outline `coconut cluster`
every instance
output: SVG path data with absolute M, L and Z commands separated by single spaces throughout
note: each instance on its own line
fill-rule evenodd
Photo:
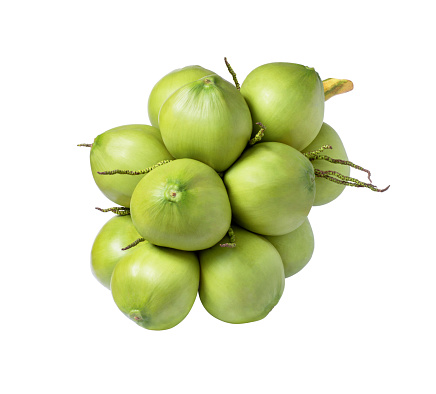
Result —
M 231 68 L 234 84 L 210 70 L 195 65 L 175 70 L 159 80 L 151 91 L 148 103 L 149 125 L 136 124 L 117 127 L 98 135 L 91 146 L 90 157 L 92 175 L 98 187 L 117 207 L 100 210 L 116 213 L 102 228 L 93 243 L 91 254 L 92 271 L 99 282 L 110 290 L 117 307 L 133 321 L 146 329 L 161 330 L 176 326 L 188 315 L 198 294 L 202 304 L 212 316 L 227 323 L 246 323 L 263 319 L 277 305 L 284 291 L 285 279 L 299 272 L 311 259 L 314 248 L 314 238 L 308 216 L 312 206 L 329 203 L 341 194 L 346 184 L 316 177 L 318 171 L 336 171 L 339 166 L 346 177 L 350 169 L 333 162 L 322 160 L 310 160 L 310 153 L 329 145 L 329 155 L 343 161 L 348 159 L 342 143 L 335 130 L 323 122 L 326 86 L 313 68 L 291 63 L 270 63 L 258 67 L 248 74 L 240 87 Z

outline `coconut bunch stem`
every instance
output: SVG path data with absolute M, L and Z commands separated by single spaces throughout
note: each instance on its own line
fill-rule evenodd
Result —
M 325 101 L 337 95 L 345 93 L 353 90 L 354 86 L 352 81 L 345 79 L 329 78 L 323 81 Z

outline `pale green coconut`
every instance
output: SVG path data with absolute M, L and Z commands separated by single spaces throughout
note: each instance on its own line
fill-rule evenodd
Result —
M 213 71 L 209 70 L 197 65 L 193 65 L 174 70 L 166 75 L 157 82 L 151 91 L 148 102 L 148 113 L 151 124 L 158 129 L 158 116 L 162 105 L 169 96 L 175 91 L 187 83 L 197 80 L 208 75 L 213 74 Z
M 260 320 L 267 316 L 279 301 L 284 291 L 285 279 L 283 263 L 278 252 L 272 244 L 264 238 L 232 224 L 232 229 L 235 235 L 236 247 L 232 248 L 222 247 L 221 244 L 229 242 L 228 237 L 224 237 L 220 242 L 211 248 L 199 252 L 201 271 L 199 294 L 202 304 L 210 314 L 220 320 L 230 323 L 246 323 Z
M 116 266 L 113 272 L 111 282 L 111 290 L 114 301 L 120 310 L 129 318 L 142 327 L 152 330 L 163 330 L 171 328 L 177 325 L 187 316 L 193 305 L 198 291 L 200 270 L 197 257 L 195 253 L 159 247 L 146 242 L 134 247 L 131 253 L 122 258 Z
M 304 222 L 296 229 L 289 233 L 279 236 L 265 236 L 266 239 L 272 243 L 279 253 L 282 259 L 286 277 L 290 277 L 303 269 L 308 263 L 313 255 L 314 247 L 314 235 L 308 218 L 306 218 Z

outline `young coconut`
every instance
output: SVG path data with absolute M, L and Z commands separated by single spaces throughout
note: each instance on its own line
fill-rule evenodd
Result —
M 193 305 L 198 291 L 200 270 L 198 259 L 194 252 L 189 252 L 159 247 L 146 242 L 132 249 L 132 252 L 121 259 L 114 269 L 111 280 L 111 290 L 114 301 L 120 310 L 129 318 L 142 327 L 152 330 L 163 330 L 171 328 L 177 325 L 187 316 Z
M 122 249 L 140 237 L 133 224 L 129 215 L 123 216 L 115 216 L 105 223 L 95 238 L 91 251 L 91 268 L 92 272 L 98 281 L 109 290 L 111 277 L 114 268 L 121 258 L 130 253 L 131 249 L 123 251 Z
M 91 147 L 90 156 L 91 171 L 96 184 L 106 197 L 112 201 L 124 207 L 129 207 L 132 192 L 143 176 L 127 176 L 123 175 L 105 176 L 98 173 L 119 168 L 124 169 L 141 170 L 163 160 L 174 159 L 164 145 L 159 130 L 151 126 L 135 124 L 117 127 L 109 130 L 97 136 L 92 144 L 80 144 Z
M 174 70 L 167 74 L 156 83 L 150 94 L 148 102 L 148 114 L 152 126 L 158 128 L 158 117 L 160 109 L 165 100 L 175 91 L 187 83 L 194 81 L 211 74 L 215 74 L 212 71 L 204 68 L 197 65 L 194 65 Z
M 250 231 L 264 235 L 281 235 L 289 233 L 299 227 L 309 214 L 315 195 L 315 176 L 312 164 L 305 156 L 291 146 L 277 142 L 261 142 L 246 150 L 225 174 L 223 179 L 229 195 L 234 221 L 241 226 Z
M 314 238 L 312 228 L 307 217 L 298 228 L 287 234 L 279 236 L 263 236 L 272 243 L 279 253 L 282 259 L 286 278 L 291 276 L 302 270 L 310 260 L 313 254 L 314 248 Z
M 251 71 L 242 83 L 240 91 L 249 106 L 254 123 L 260 121 L 268 127 L 268 131 L 262 141 L 273 141 L 285 143 L 299 150 L 303 149 L 315 138 L 321 127 L 324 115 L 324 104 L 325 100 L 323 84 L 317 72 L 312 68 L 292 63 L 277 62 L 263 65 Z M 255 134 L 256 125 L 252 126 Z
M 306 148 L 302 150 L 303 153 L 313 151 L 323 146 L 328 145 L 332 148 L 323 152 L 327 156 L 344 161 L 349 160 L 343 144 L 339 136 L 335 130 L 324 122 L 317 136 Z M 318 206 L 326 204 L 336 199 L 343 191 L 346 185 L 331 182 L 327 179 L 320 177 L 316 177 L 316 191 L 314 205 Z M 324 171 L 338 171 L 345 176 L 350 176 L 350 167 L 347 165 L 342 165 L 338 163 L 332 163 L 325 160 L 313 160 L 312 165 L 317 169 Z
M 243 97 L 234 85 L 215 74 L 213 74 L 185 85 L 173 93 L 162 106 L 159 116 L 159 126 L 163 140 L 169 152 L 176 158 L 192 158 L 207 164 L 219 172 L 225 171 L 239 156 L 246 146 L 251 136 L 252 124 L 250 111 Z
M 227 236 L 223 238 L 221 242 L 209 249 L 198 252 L 200 263 L 200 279 L 199 296 L 204 307 L 214 317 L 227 323 L 246 323 L 260 320 L 267 316 L 280 299 L 284 291 L 285 279 L 283 263 L 278 252 L 271 243 L 262 237 L 237 226 L 232 225 L 237 247 L 230 248 L 221 246 L 227 241 Z
M 160 166 L 152 170 L 139 182 L 132 195 L 130 211 L 134 225 L 141 236 L 153 244 L 183 250 L 195 251 L 213 246 L 225 235 L 229 228 L 231 220 L 231 209 L 229 199 L 223 182 L 219 175 L 208 165 L 193 159 L 179 159 Z

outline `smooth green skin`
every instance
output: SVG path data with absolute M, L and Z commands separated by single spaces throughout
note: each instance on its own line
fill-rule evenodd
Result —
M 321 153 L 332 158 L 343 160 L 348 160 L 348 158 L 343 144 L 338 134 L 332 127 L 325 123 L 324 122 L 320 131 L 312 143 L 301 152 L 307 152 L 316 150 L 325 145 L 331 145 L 333 149 L 325 150 Z M 335 183 L 319 177 L 316 177 L 316 192 L 314 204 L 316 206 L 324 205 L 334 200 L 342 193 L 346 186 Z M 324 171 L 336 171 L 346 176 L 350 176 L 350 167 L 345 165 L 331 163 L 324 160 L 316 160 L 312 161 L 314 168 Z
M 239 156 L 247 145 L 251 135 L 252 123 L 250 111 L 243 97 L 233 84 L 216 75 L 211 75 L 185 85 L 171 95 L 162 106 L 159 117 L 159 126 L 163 140 L 169 152 L 176 158 L 192 158 L 207 164 L 219 172 L 226 170 Z
M 264 235 L 282 235 L 290 232 L 300 226 L 308 215 L 312 206 L 315 195 L 315 178 L 313 166 L 305 156 L 290 146 L 282 143 L 274 142 L 261 142 L 246 150 L 231 168 L 224 174 L 224 182 L 227 189 L 232 209 L 234 221 L 241 226 L 253 232 Z
M 199 285 L 200 272 L 198 258 L 194 253 L 159 247 L 146 242 L 134 247 L 132 252 L 121 259 L 114 269 L 111 281 L 111 290 L 114 301 L 120 310 L 128 317 L 142 327 L 152 330 L 163 330 L 171 328 L 177 325 L 187 316 L 195 301 Z
M 208 75 L 213 74 L 213 71 L 209 70 L 197 65 L 194 65 L 174 70 L 166 75 L 158 81 L 151 91 L 148 102 L 148 113 L 151 124 L 158 129 L 158 119 L 160 108 L 165 101 L 171 94 L 184 85 Z
M 213 169 L 201 162 L 190 159 L 179 159 L 156 168 L 144 177 L 133 192 L 131 203 L 131 217 L 136 228 L 143 237 L 153 244 L 183 250 L 193 251 L 211 247 L 225 235 L 229 228 L 231 220 L 231 207 L 225 187 L 220 177 Z
M 232 248 L 220 247 L 221 243 L 230 242 L 227 236 L 218 244 L 211 248 L 198 253 L 200 262 L 201 272 L 199 292 L 200 299 L 206 310 L 217 319 L 230 323 L 247 323 L 263 319 L 279 301 L 284 291 L 285 280 L 283 264 L 279 254 L 272 244 L 262 237 L 236 226 L 232 226 L 236 239 L 236 247 Z
M 125 216 L 117 216 L 113 217 L 101 228 L 94 241 L 91 251 L 91 271 L 100 283 L 109 289 L 111 277 L 114 268 L 121 258 L 129 253 L 134 249 L 130 249 L 123 251 L 122 249 L 141 237 L 136 230 L 129 215 Z
M 151 126 L 135 124 L 117 127 L 109 130 L 101 134 L 96 137 L 92 146 L 90 154 L 91 171 L 97 185 L 106 197 L 112 201 L 122 206 L 126 207 L 130 207 L 130 200 L 134 189 L 144 175 L 124 175 L 120 174 L 110 175 L 101 175 L 97 172 L 109 171 L 118 169 L 123 170 L 139 171 L 149 167 L 161 161 L 173 158 L 164 145 L 159 130 Z
M 262 141 L 273 141 L 282 142 L 292 146 L 298 150 L 305 148 L 316 136 L 323 122 L 325 101 L 323 84 L 317 72 L 312 68 L 297 64 L 279 62 L 261 65 L 249 73 L 241 86 L 241 93 L 244 97 L 251 111 L 253 122 L 261 122 L 267 127 Z M 253 125 L 253 133 L 257 132 L 260 127 Z
M 313 254 L 314 248 L 314 238 L 312 228 L 307 217 L 304 222 L 298 228 L 287 234 L 280 236 L 265 236 L 266 239 L 272 243 L 279 253 L 282 259 L 286 278 L 295 274 L 304 268 L 310 260 Z

